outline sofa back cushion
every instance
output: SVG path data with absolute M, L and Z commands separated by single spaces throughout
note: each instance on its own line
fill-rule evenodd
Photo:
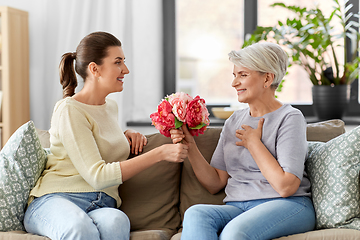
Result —
M 344 133 L 345 133 L 345 124 L 342 120 L 336 119 L 332 120 L 330 120 L 308 124 L 307 127 L 307 140 L 310 141 L 326 142 Z
M 223 199 L 225 195 L 224 189 L 215 195 L 210 194 L 200 183 L 197 179 L 187 158 L 183 164 L 180 192 L 180 209 L 181 219 L 183 219 L 183 215 L 187 208 L 195 204 L 201 203 L 216 204 L 223 204 Z M 320 122 L 307 124 L 307 141 L 315 141 L 326 142 L 340 135 L 345 132 L 344 121 L 335 119 L 337 120 L 331 120 Z M 195 138 L 198 148 L 208 162 L 210 163 L 213 152 L 216 147 L 222 128 L 208 128 L 203 135 L 201 135 Z
M 173 163 L 162 161 L 147 169 L 123 183 L 119 188 L 119 192 L 122 202 L 120 209 L 126 213 L 130 220 L 132 231 L 139 230 L 149 230 L 154 229 L 176 231 L 180 224 L 180 216 L 178 211 L 180 178 L 181 168 L 181 163 Z M 143 154 L 163 144 L 172 143 L 170 139 L 158 133 L 157 134 L 147 135 L 148 143 L 144 148 Z
M 182 174 L 181 178 L 180 197 L 180 209 L 181 219 L 183 219 L 184 213 L 186 209 L 195 204 L 201 203 L 212 204 L 223 204 L 223 200 L 225 196 L 225 192 L 222 190 L 218 193 L 214 195 L 210 194 L 200 183 L 197 179 L 194 173 L 190 163 L 188 159 L 186 158 L 183 164 Z M 194 137 L 197 145 L 200 151 L 206 160 L 210 162 L 213 153 L 217 145 L 220 135 L 222 128 L 208 128 L 203 135 L 201 135 Z

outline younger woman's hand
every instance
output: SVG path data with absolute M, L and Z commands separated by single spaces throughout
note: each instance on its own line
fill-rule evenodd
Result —
M 131 153 L 137 155 L 143 151 L 143 147 L 146 146 L 147 142 L 147 138 L 142 134 L 134 130 L 128 129 L 130 130 L 126 130 L 124 133 L 128 141 L 131 148 Z
M 240 139 L 242 141 L 236 142 L 237 147 L 238 146 L 243 146 L 248 149 L 249 145 L 255 141 L 260 140 L 261 142 L 263 123 L 264 125 L 264 118 L 261 118 L 258 123 L 258 125 L 256 129 L 254 129 L 247 125 L 241 125 L 242 129 L 240 129 L 236 130 L 236 137 Z
M 183 162 L 184 160 L 188 155 L 188 146 L 184 144 L 178 143 L 180 144 L 166 144 L 161 146 L 162 149 L 163 159 L 170 162 L 177 162 L 175 163 Z

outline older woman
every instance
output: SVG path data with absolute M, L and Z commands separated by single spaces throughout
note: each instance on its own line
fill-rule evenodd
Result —
M 193 138 L 185 126 L 180 130 L 171 130 L 172 138 L 174 143 L 181 141 L 189 146 L 188 158 L 199 181 L 209 192 L 215 194 L 225 187 L 226 196 L 224 200 L 225 205 L 194 205 L 186 211 L 183 224 L 182 239 L 210 240 L 215 239 L 271 239 L 312 230 L 315 225 L 315 213 L 310 197 L 310 183 L 304 171 L 304 164 L 307 152 L 306 131 L 306 122 L 301 112 L 287 104 L 283 104 L 275 98 L 275 91 L 286 73 L 288 62 L 287 54 L 276 44 L 266 42 L 254 44 L 238 51 L 229 52 L 230 61 L 234 64 L 233 72 L 234 78 L 232 85 L 236 91 L 239 102 L 248 103 L 249 108 L 236 111 L 225 123 L 216 149 L 209 164 L 200 153 Z

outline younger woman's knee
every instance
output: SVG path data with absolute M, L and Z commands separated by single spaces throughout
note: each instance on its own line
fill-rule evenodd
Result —
M 63 233 L 62 232 L 62 237 L 59 239 L 83 239 L 96 240 L 100 240 L 100 234 L 97 228 L 94 224 L 91 218 L 90 218 L 85 215 L 82 219 L 77 219 L 77 221 L 74 221 L 70 223 L 66 229 L 62 229 Z
M 113 239 L 129 239 L 130 231 L 130 221 L 126 214 L 118 209 L 114 208 L 103 208 L 94 210 L 89 213 L 89 215 L 93 220 L 95 224 L 99 230 L 101 235 L 103 239 L 112 239 L 116 236 L 117 237 Z
M 130 221 L 127 215 L 123 212 L 119 210 L 115 209 L 114 210 L 115 214 L 112 214 L 112 217 L 110 221 L 113 221 L 111 222 L 116 223 L 114 227 L 116 228 L 120 228 L 119 227 L 125 231 L 130 232 Z

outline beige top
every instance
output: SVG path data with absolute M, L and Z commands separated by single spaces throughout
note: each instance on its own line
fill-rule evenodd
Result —
M 106 99 L 106 103 L 102 105 L 88 105 L 77 101 L 70 97 L 68 97 L 59 101 L 55 106 L 51 122 L 50 135 L 50 152 L 45 169 L 34 187 L 30 193 L 29 204 L 36 197 L 42 196 L 46 194 L 58 192 L 90 192 L 101 191 L 116 199 L 118 207 L 121 203 L 118 193 L 118 187 L 122 182 L 122 176 L 119 162 L 127 159 L 130 152 L 129 144 L 117 121 L 118 110 L 116 102 L 110 99 Z

